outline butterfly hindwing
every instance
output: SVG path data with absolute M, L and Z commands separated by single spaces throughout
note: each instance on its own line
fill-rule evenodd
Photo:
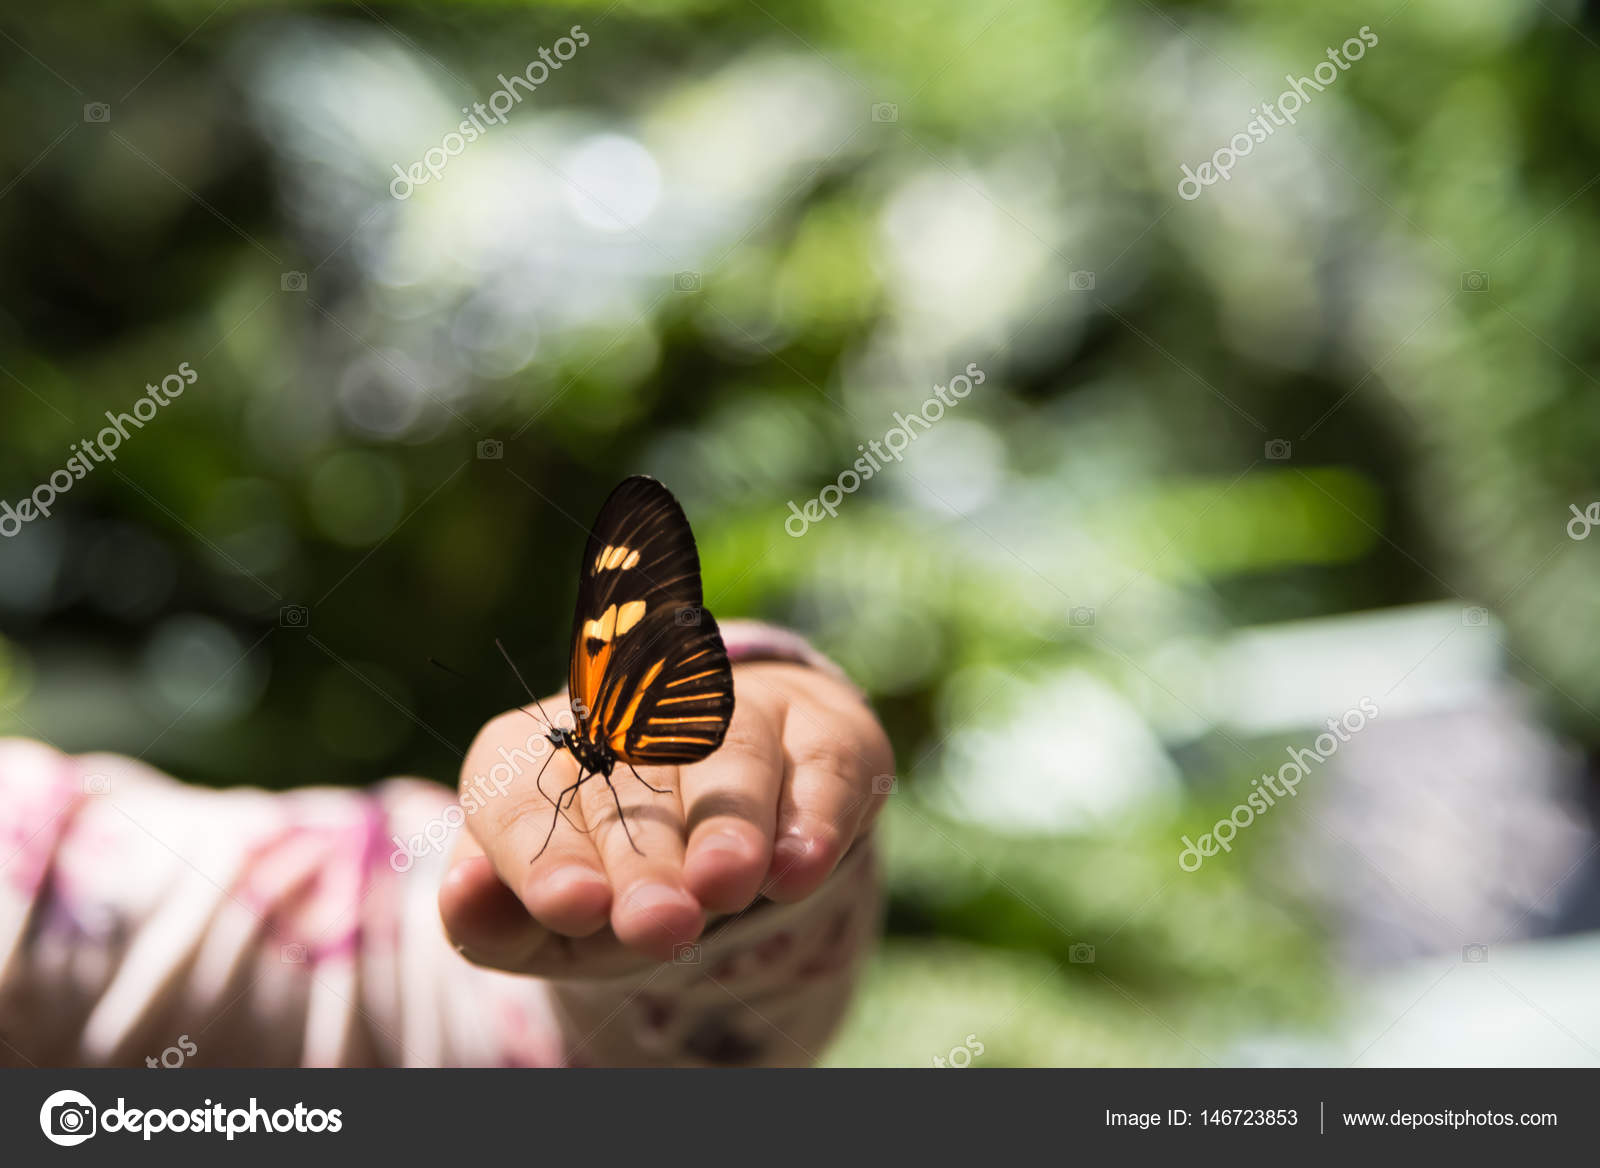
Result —
M 675 609 L 662 608 L 646 618 L 619 648 L 603 680 L 591 725 L 594 740 L 605 744 L 622 760 L 635 764 L 687 764 L 705 757 L 721 746 L 734 705 L 730 664 L 714 618 L 700 607 L 686 607 Z
M 638 476 L 626 480 L 609 496 L 594 524 L 584 553 L 573 633 L 569 691 L 581 734 L 631 762 L 694 761 L 719 746 L 732 708 L 731 674 L 715 621 L 703 609 L 698 553 L 687 519 L 672 493 L 654 479 Z M 671 700 L 695 695 L 693 701 Z

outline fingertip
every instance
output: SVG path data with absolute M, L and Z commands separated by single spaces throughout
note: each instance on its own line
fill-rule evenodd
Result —
M 478 854 L 463 858 L 451 866 L 440 883 L 438 898 L 440 913 L 448 928 L 488 924 L 514 919 L 521 914 L 521 907 L 516 898 L 499 880 L 491 864 L 485 856 Z
M 464 858 L 452 866 L 441 882 L 437 899 L 442 923 L 451 942 L 471 961 L 499 968 L 514 968 L 540 948 L 548 934 L 530 919 L 521 901 L 498 877 L 488 859 L 480 854 Z
M 837 833 L 824 829 L 802 828 L 789 829 L 780 837 L 774 847 L 765 893 L 772 900 L 785 903 L 801 900 L 815 891 L 833 871 L 842 855 L 842 850 Z
M 661 961 L 679 959 L 678 948 L 691 942 L 701 934 L 705 924 L 705 914 L 701 904 L 686 890 L 655 879 L 636 885 L 618 900 L 612 911 L 612 927 L 618 939 L 627 946 Z
M 704 906 L 714 912 L 729 913 L 741 910 L 755 898 L 768 868 L 769 856 L 765 840 L 753 825 L 740 826 L 728 824 L 697 833 L 691 842 L 684 868 L 684 880 L 690 893 Z
M 569 863 L 548 871 L 534 866 L 523 885 L 522 902 L 534 918 L 555 932 L 574 937 L 588 936 L 604 926 L 610 913 L 612 896 L 610 884 L 599 871 L 586 865 Z

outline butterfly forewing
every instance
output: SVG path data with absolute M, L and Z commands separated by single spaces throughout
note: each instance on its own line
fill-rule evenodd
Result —
M 572 643 L 570 694 L 581 734 L 633 763 L 686 762 L 701 758 L 720 745 L 732 707 L 731 673 L 715 622 L 703 609 L 698 556 L 689 523 L 672 493 L 652 478 L 635 477 L 625 480 L 606 501 L 594 525 L 584 553 Z

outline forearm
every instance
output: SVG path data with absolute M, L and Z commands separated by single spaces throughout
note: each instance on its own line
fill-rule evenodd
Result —
M 458 1054 L 429 1000 L 459 958 L 442 942 L 427 872 L 399 873 L 391 863 L 391 830 L 442 808 L 448 793 L 435 785 L 401 780 L 367 792 L 315 789 L 275 795 L 257 790 L 213 791 L 185 786 L 131 759 L 108 755 L 68 757 L 34 742 L 7 741 L 0 748 L 0 1015 L 0 1063 L 15 1065 L 148 1065 L 147 1060 L 214 1065 L 361 1065 L 450 1060 Z

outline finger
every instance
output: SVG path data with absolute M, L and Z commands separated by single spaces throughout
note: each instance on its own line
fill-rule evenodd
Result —
M 439 913 L 447 935 L 460 953 L 475 963 L 488 967 L 519 972 L 525 969 L 553 935 L 531 917 L 517 896 L 501 881 L 492 864 L 470 832 L 461 834 L 438 894 Z
M 619 762 L 611 776 L 595 775 L 583 784 L 579 798 L 596 847 L 614 892 L 611 913 L 612 930 L 624 944 L 664 961 L 672 958 L 675 945 L 693 940 L 704 927 L 704 910 L 683 883 L 684 839 L 675 768 L 646 768 L 639 773 L 651 786 L 666 789 L 666 794 L 655 794 L 635 778 L 627 763 Z
M 521 894 L 530 912 L 556 932 L 571 937 L 584 937 L 605 928 L 613 902 L 613 889 L 588 828 L 576 788 L 578 768 L 567 752 L 559 751 L 543 786 L 535 830 L 539 843 L 527 839 Z
M 685 885 L 702 904 L 719 913 L 738 912 L 755 898 L 770 867 L 779 798 L 786 766 L 781 744 L 782 711 L 758 695 L 740 694 L 724 743 L 711 756 L 680 771 L 689 840 L 684 868 Z
M 766 895 L 783 903 L 808 897 L 829 876 L 865 825 L 870 824 L 889 788 L 873 779 L 892 770 L 892 756 L 875 720 L 852 712 L 824 711 L 807 703 L 794 703 L 786 716 L 784 750 L 787 768 L 778 804 L 776 836 Z
M 558 978 L 614 978 L 637 973 L 648 966 L 649 959 L 623 946 L 609 930 L 579 938 L 570 938 L 546 928 L 530 916 L 523 902 L 501 880 L 471 833 L 461 833 L 439 893 L 440 914 L 448 936 L 461 954 L 476 964 L 519 974 Z
M 463 803 L 469 774 L 494 776 L 487 789 L 504 794 L 482 799 L 480 808 L 467 821 L 501 881 L 517 895 L 529 914 L 549 929 L 568 936 L 584 936 L 604 926 L 611 906 L 611 888 L 598 854 L 584 829 L 583 813 L 568 789 L 577 777 L 577 768 L 568 751 L 558 750 L 540 736 L 539 726 L 519 710 L 490 721 L 470 748 L 463 772 Z

